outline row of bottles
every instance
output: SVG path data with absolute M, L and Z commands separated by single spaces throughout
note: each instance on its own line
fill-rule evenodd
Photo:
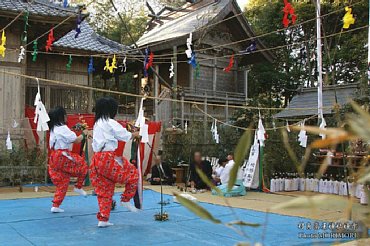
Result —
M 338 175 L 324 175 L 319 179 L 315 178 L 314 173 L 309 173 L 305 175 L 300 175 L 297 173 L 274 173 L 272 178 L 270 182 L 270 191 L 273 192 L 303 191 L 308 191 L 321 193 L 328 194 L 335 194 L 345 196 L 350 195 L 356 197 L 360 199 L 361 204 L 367 204 L 368 200 L 367 193 L 365 192 L 368 187 L 361 184 L 357 184 L 353 182 L 353 177 L 348 177 L 348 185 L 345 181 L 345 177 Z

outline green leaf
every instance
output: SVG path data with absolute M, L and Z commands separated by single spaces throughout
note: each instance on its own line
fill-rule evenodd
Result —
M 213 217 L 207 210 L 200 206 L 198 204 L 183 197 L 179 194 L 177 193 L 173 193 L 177 200 L 179 202 L 185 207 L 192 212 L 201 218 L 206 220 L 210 220 L 212 222 L 216 224 L 220 224 L 221 222 L 221 221 Z
M 238 220 L 240 221 L 232 221 L 226 224 L 226 225 L 230 226 L 234 225 L 245 226 L 253 227 L 257 227 L 261 226 L 260 224 L 256 223 L 251 223 L 242 221 Z
M 223 195 L 221 190 L 213 184 L 211 180 L 206 176 L 202 170 L 197 167 L 196 166 L 196 171 L 199 176 L 204 183 L 210 188 L 214 190 L 218 193 L 218 195 L 222 196 Z
M 366 171 L 357 182 L 360 183 L 364 183 L 365 185 L 365 183 L 370 181 L 370 170 L 369 167 Z
M 238 170 L 240 166 L 241 166 L 246 155 L 247 154 L 251 144 L 251 131 L 249 128 L 248 131 L 247 129 L 239 140 L 236 148 L 234 154 L 234 159 L 235 163 L 230 172 L 230 176 L 228 184 L 228 190 L 230 191 L 234 185 L 236 181 Z

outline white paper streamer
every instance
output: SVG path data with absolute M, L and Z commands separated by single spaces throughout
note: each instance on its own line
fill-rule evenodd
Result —
M 18 63 L 21 63 L 24 58 L 25 54 L 25 48 L 22 46 L 20 46 L 20 52 L 18 58 Z
M 135 123 L 135 126 L 140 128 L 139 135 L 142 137 L 141 142 L 144 143 L 148 143 L 149 141 L 148 126 L 145 122 L 144 112 L 143 107 L 143 103 L 145 99 L 146 98 L 142 98 L 138 115 L 138 117 Z
M 12 150 L 12 142 L 10 137 L 10 133 L 8 130 L 8 133 L 6 141 L 6 146 L 7 150 Z
M 187 49 L 185 52 L 187 56 L 188 59 L 190 59 L 192 54 L 192 48 L 191 50 L 192 40 L 192 33 L 190 33 L 189 36 L 186 41 Z
M 49 130 L 49 128 L 47 122 L 51 120 L 50 119 L 47 112 L 45 107 L 43 103 L 42 103 L 40 91 L 39 80 L 36 78 L 38 86 L 38 91 L 35 98 L 34 104 L 35 108 L 35 112 L 34 123 L 37 123 L 37 131 L 45 131 Z
M 326 126 L 326 122 L 323 116 L 321 118 L 320 129 L 325 129 L 327 125 Z M 323 138 L 321 139 L 325 139 L 326 137 L 326 135 L 322 133 L 318 134 Z
M 211 131 L 214 139 L 217 144 L 219 143 L 219 136 L 217 126 L 217 122 L 215 118 L 214 120 L 211 127 Z
M 302 129 L 301 129 L 298 135 L 298 139 L 300 146 L 304 147 L 305 149 L 307 146 L 307 142 L 308 138 L 306 134 L 306 131 Z M 300 125 L 301 128 L 303 128 L 305 124 L 305 121 L 303 121 Z
M 173 77 L 175 73 L 174 72 L 174 65 L 172 61 L 169 69 L 170 75 L 169 73 L 169 78 L 172 78 Z
M 257 138 L 260 144 L 260 146 L 264 146 L 265 136 L 265 129 L 262 122 L 261 115 L 259 115 L 259 119 L 257 133 Z

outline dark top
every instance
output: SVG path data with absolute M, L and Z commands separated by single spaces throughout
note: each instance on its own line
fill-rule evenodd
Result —
M 201 179 L 197 173 L 195 167 L 197 166 L 211 181 L 212 179 L 212 167 L 209 161 L 203 161 L 199 164 L 193 163 L 190 164 L 190 177 L 189 181 L 193 181 L 195 184 L 195 188 L 198 189 L 207 189 L 208 187 Z
M 169 184 L 169 185 L 173 184 L 173 170 L 167 164 L 162 162 L 162 167 L 164 172 L 164 174 L 159 166 L 160 165 L 153 165 L 153 166 L 151 170 L 151 174 L 152 174 L 150 183 L 153 185 L 157 185 L 161 183 L 160 182 L 158 181 L 154 181 L 153 178 L 162 178 L 163 182 L 162 183 L 165 184 Z

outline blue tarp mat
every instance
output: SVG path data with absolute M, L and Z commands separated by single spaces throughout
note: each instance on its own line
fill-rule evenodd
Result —
M 242 228 L 249 239 L 244 238 L 231 229 L 222 225 L 217 225 L 199 218 L 180 205 L 172 202 L 172 197 L 165 195 L 164 199 L 171 202 L 163 209 L 169 214 L 170 220 L 163 222 L 154 221 L 154 215 L 160 211 L 160 194 L 150 190 L 144 190 L 144 210 L 139 213 L 132 213 L 119 206 L 112 212 L 110 221 L 116 225 L 106 228 L 98 228 L 96 216 L 97 208 L 97 200 L 95 196 L 82 197 L 78 196 L 70 196 L 66 197 L 61 207 L 65 209 L 65 213 L 55 214 L 50 213 L 51 198 L 4 200 L 0 201 L 0 245 L 110 245 L 131 245 L 135 246 L 142 245 L 182 245 L 186 246 L 209 245 L 233 245 L 241 241 L 247 241 L 252 243 L 261 242 L 265 245 L 310 245 L 314 243 L 318 245 L 329 245 L 336 241 L 332 239 L 303 239 L 298 236 L 299 232 L 315 233 L 319 231 L 304 231 L 297 226 L 301 223 L 313 223 L 315 222 L 305 218 L 286 216 L 270 213 L 267 217 L 268 225 L 255 228 L 249 227 Z M 216 217 L 225 222 L 236 220 L 235 214 L 239 219 L 249 222 L 265 224 L 267 213 L 244 209 L 231 209 L 227 207 L 205 203 L 199 203 Z M 120 194 L 116 194 L 114 198 L 118 204 Z

